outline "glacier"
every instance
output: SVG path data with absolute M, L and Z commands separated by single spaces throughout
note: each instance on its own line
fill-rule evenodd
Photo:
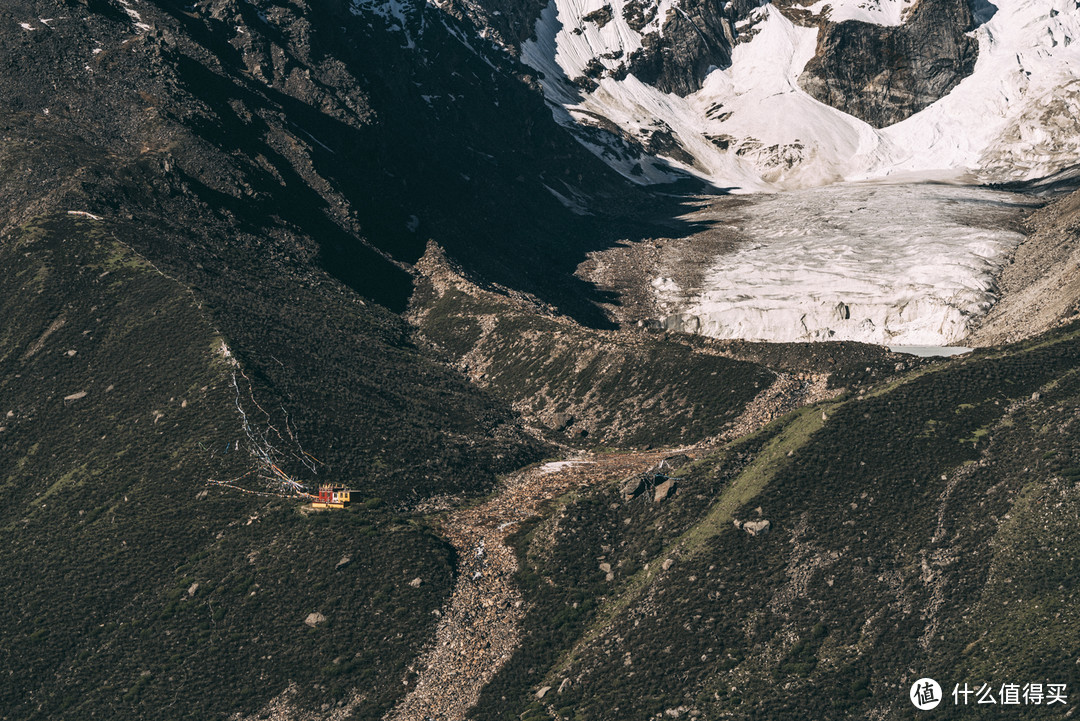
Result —
M 734 251 L 716 257 L 695 287 L 681 287 L 677 279 L 660 274 L 651 281 L 663 328 L 721 338 L 781 342 L 847 340 L 894 346 L 952 346 L 964 339 L 972 322 L 987 311 L 996 299 L 995 277 L 1023 235 L 1008 229 L 1008 221 L 1031 206 L 1031 197 L 974 187 L 936 184 L 857 183 L 758 196 L 734 211 L 728 222 L 738 227 L 744 239 Z
M 757 194 L 748 205 L 731 211 L 744 241 L 733 251 L 717 256 L 690 288 L 660 263 L 650 281 L 660 324 L 665 328 L 717 337 L 781 342 L 851 340 L 897 347 L 938 347 L 958 344 L 997 298 L 995 280 L 1022 237 L 1008 221 L 1023 213 L 1031 200 L 975 186 L 982 184 L 1033 180 L 1071 171 L 1080 163 L 1080 4 L 1068 0 L 976 0 L 978 57 L 973 71 L 942 98 L 903 121 L 880 129 L 814 99 L 798 86 L 798 78 L 817 51 L 819 32 L 815 19 L 798 22 L 766 2 L 737 25 L 730 67 L 711 69 L 698 91 L 682 98 L 617 71 L 623 58 L 642 46 L 643 33 L 664 31 L 659 19 L 637 32 L 622 17 L 627 0 L 551 0 L 537 23 L 535 37 L 522 45 L 522 60 L 542 73 L 541 84 L 554 117 L 600 158 L 636 184 L 665 183 L 688 173 L 733 193 Z M 800 9 L 822 20 L 855 20 L 889 26 L 903 24 L 915 0 L 815 0 Z M 645 147 L 656 132 L 670 136 L 683 152 L 634 152 L 633 140 Z M 659 0 L 658 19 L 679 10 L 679 0 Z M 611 18 L 601 25 L 586 17 L 609 5 Z

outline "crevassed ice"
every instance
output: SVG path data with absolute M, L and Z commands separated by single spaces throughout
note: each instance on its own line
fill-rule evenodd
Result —
M 740 249 L 715 259 L 698 288 L 681 288 L 673 278 L 659 277 L 652 281 L 656 299 L 666 315 L 660 319 L 666 328 L 717 337 L 779 342 L 849 340 L 885 345 L 949 346 L 964 338 L 970 325 L 995 302 L 995 277 L 1022 235 L 1002 228 L 1002 221 L 1023 209 L 1031 200 L 1011 194 L 957 185 L 844 185 L 759 197 L 741 210 L 740 226 L 748 238 Z

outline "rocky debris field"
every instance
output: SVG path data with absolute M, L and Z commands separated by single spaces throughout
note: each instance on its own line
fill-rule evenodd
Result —
M 998 280 L 999 302 L 994 305 L 965 341 L 965 345 L 980 347 L 1016 342 L 1033 336 L 1076 318 L 1080 310 L 1080 249 L 1077 243 L 1080 231 L 1080 191 L 1076 191 L 1041 209 L 1025 219 L 1026 238 L 1015 250 Z
M 461 720 L 478 699 L 482 690 L 518 646 L 521 620 L 525 613 L 521 594 L 512 581 L 519 565 L 512 549 L 505 543 L 508 536 L 516 530 L 517 524 L 540 513 L 544 504 L 580 487 L 626 478 L 655 466 L 673 451 L 580 456 L 572 462 L 562 461 L 531 467 L 509 477 L 488 501 L 447 514 L 441 521 L 441 531 L 459 553 L 458 578 L 431 645 L 415 666 L 418 677 L 404 679 L 411 691 L 388 716 L 386 721 Z
M 838 396 L 841 390 L 828 387 L 829 374 L 797 373 L 779 373 L 775 382 L 759 393 L 740 416 L 718 437 L 719 441 L 729 441 L 742 437 L 763 427 L 772 421 L 800 407 Z

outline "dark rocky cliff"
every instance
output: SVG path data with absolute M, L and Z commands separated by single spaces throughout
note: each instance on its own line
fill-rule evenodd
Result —
M 648 35 L 643 38 L 643 47 L 630 56 L 626 71 L 661 90 L 685 96 L 700 89 L 703 79 L 713 67 L 727 67 L 730 63 L 732 46 L 734 42 L 733 17 L 730 11 L 725 12 L 721 3 L 704 0 L 686 0 L 677 11 L 671 11 L 663 21 L 661 32 Z
M 820 33 L 817 54 L 808 64 L 799 80 L 800 86 L 817 99 L 880 128 L 902 121 L 944 96 L 973 70 L 978 52 L 977 42 L 965 34 L 973 25 L 972 13 L 965 0 L 922 0 L 914 8 L 907 22 L 894 28 L 853 21 L 825 25 Z

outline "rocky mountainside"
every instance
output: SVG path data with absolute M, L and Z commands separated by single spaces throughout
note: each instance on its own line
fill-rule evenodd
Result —
M 0 52 L 4 57 L 0 196 L 3 206 L 2 455 L 6 493 L 2 592 L 6 595 L 1 718 L 212 716 L 258 710 L 289 687 L 304 706 L 334 705 L 363 680 L 381 690 L 366 697 L 364 714 L 377 719 L 395 700 L 401 678 L 452 585 L 452 550 L 430 531 L 398 515 L 430 496 L 483 494 L 498 477 L 553 451 L 524 429 L 516 412 L 414 343 L 401 311 L 412 291 L 411 265 L 434 237 L 488 282 L 511 283 L 561 303 L 567 312 L 604 321 L 588 300 L 590 289 L 567 272 L 548 283 L 548 272 L 605 240 L 581 226 L 567 199 L 586 186 L 600 211 L 641 197 L 558 129 L 521 68 L 494 48 L 472 49 L 472 29 L 436 14 L 417 52 L 385 18 L 345 3 L 81 1 L 17 0 L 0 7 Z M 264 440 L 284 473 L 308 485 L 326 480 L 352 486 L 362 502 L 356 515 L 307 519 L 265 474 Z M 303 620 L 316 611 L 329 621 L 313 630 Z M 425 578 L 420 591 L 401 584 L 403 576 Z
M 1003 684 L 1065 684 L 1070 691 L 1078 681 L 1076 587 L 1071 575 L 1079 536 L 1075 458 L 1068 453 L 1076 427 L 1076 325 L 1037 341 L 924 369 L 899 382 L 809 407 L 679 470 L 678 494 L 663 503 L 623 495 L 618 484 L 603 483 L 572 497 L 514 538 L 522 564 L 518 578 L 532 613 L 523 621 L 522 649 L 491 682 L 471 718 L 629 718 L 841 719 L 910 717 L 909 687 L 921 676 L 937 679 L 947 694 L 941 710 L 959 717 L 971 712 L 953 706 L 952 688 L 993 687 L 996 700 Z M 1015 707 L 1017 718 L 1044 719 L 1054 712 L 1044 704 Z
M 1031 180 L 1075 167 L 1077 129 L 1075 116 L 1080 10 L 1064 0 L 1013 0 L 973 5 L 959 0 L 726 3 L 706 12 L 696 4 L 672 0 L 643 5 L 571 0 L 554 0 L 536 22 L 536 38 L 523 44 L 521 58 L 543 74 L 543 88 L 555 118 L 620 173 L 640 183 L 670 182 L 682 170 L 720 187 L 747 191 L 801 188 L 842 180 L 882 179 L 899 172 L 930 179 L 976 177 L 995 182 Z
M 774 188 L 929 166 L 928 157 L 997 179 L 1074 178 L 1078 15 L 1071 0 L 1003 0 L 993 18 L 943 2 L 811 5 L 700 2 L 451 0 L 7 0 L 0 10 L 0 396 L 0 719 L 421 719 L 428 708 L 449 719 L 853 718 L 898 715 L 915 666 L 947 678 L 1077 683 L 1075 444 L 1077 332 L 1071 267 L 1077 232 L 1075 195 L 1039 211 L 1000 279 L 1014 297 L 985 322 L 987 344 L 1022 340 L 949 361 L 918 359 L 860 343 L 759 343 L 691 337 L 646 323 L 647 300 L 619 296 L 619 285 L 668 244 L 682 248 L 680 268 L 735 237 L 715 188 Z M 327 482 L 352 489 L 349 508 L 320 512 L 296 492 Z M 911 53 L 910 64 L 858 61 L 872 47 Z M 836 108 L 812 99 L 813 76 Z
M 825 24 L 819 35 L 817 52 L 800 74 L 799 85 L 814 98 L 879 128 L 905 120 L 946 95 L 974 71 L 979 45 L 968 33 L 974 28 L 974 20 L 967 0 L 920 0 L 904 11 L 901 25 L 885 26 L 854 20 Z
M 1064 323 L 1072 321 L 1080 312 L 1080 281 L 1078 277 L 1077 240 L 1080 235 L 1080 191 L 1076 191 L 1045 207 L 1028 219 L 1028 235 L 1014 253 L 1010 263 L 1004 268 L 999 280 L 1001 301 L 994 305 L 968 339 L 973 344 L 983 346 L 999 345 L 1026 339 Z

